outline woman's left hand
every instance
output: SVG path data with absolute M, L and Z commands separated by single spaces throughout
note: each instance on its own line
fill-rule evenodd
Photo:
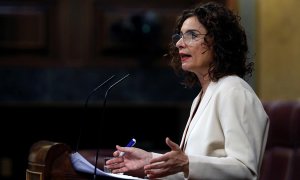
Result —
M 180 172 L 185 172 L 183 173 L 188 174 L 188 169 L 189 163 L 188 156 L 181 150 L 179 146 L 168 138 L 166 138 L 166 143 L 171 149 L 172 150 L 168 152 L 159 157 L 155 158 L 151 160 L 149 165 L 144 165 L 145 175 L 146 173 L 149 179 L 158 178 L 166 176 Z

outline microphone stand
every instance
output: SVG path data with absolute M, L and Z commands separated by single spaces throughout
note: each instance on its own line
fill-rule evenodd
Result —
M 104 97 L 103 106 L 101 118 L 103 121 L 104 115 L 106 104 L 108 94 L 112 88 L 118 84 L 130 75 L 128 74 L 126 75 L 117 81 L 113 84 L 107 89 Z M 96 180 L 97 170 L 97 166 L 99 154 L 99 151 L 100 147 L 98 146 L 96 153 L 96 158 L 95 163 L 94 174 L 93 179 Z
M 86 112 L 87 110 L 87 108 L 88 102 L 91 96 L 97 92 L 98 90 L 99 89 L 109 81 L 116 76 L 114 75 L 112 75 L 112 76 L 103 82 L 91 91 L 87 97 L 85 101 L 84 108 Z M 78 152 L 80 142 L 82 134 L 83 129 L 81 125 L 80 128 L 79 135 L 78 137 L 75 150 L 77 150 L 74 152 Z

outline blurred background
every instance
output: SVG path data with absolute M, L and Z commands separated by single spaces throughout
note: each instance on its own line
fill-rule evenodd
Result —
M 204 1 L 198 0 L 163 0 L 157 1 L 141 0 L 0 0 L 0 110 L 1 118 L 0 179 L 24 179 L 29 150 L 32 144 L 40 140 L 47 140 L 66 143 L 73 149 L 77 144 L 79 132 L 83 131 L 79 148 L 114 148 L 116 144 L 125 145 L 130 138 L 134 137 L 138 140 L 136 146 L 150 150 L 167 149 L 164 140 L 167 136 L 179 143 L 193 98 L 197 95 L 199 89 L 186 89 L 180 84 L 180 80 L 168 65 L 169 59 L 165 58 L 176 18 L 182 10 Z M 298 100 L 300 95 L 300 64 L 299 58 L 300 34 L 299 13 L 300 0 L 269 0 L 259 1 L 219 0 L 241 15 L 243 25 L 246 30 L 250 49 L 249 56 L 255 63 L 255 72 L 248 80 L 262 101 L 283 100 Z M 87 105 L 85 103 L 91 91 L 110 76 L 115 75 L 114 82 L 128 73 L 131 75 L 109 91 L 104 112 L 103 103 L 106 86 L 91 96 Z

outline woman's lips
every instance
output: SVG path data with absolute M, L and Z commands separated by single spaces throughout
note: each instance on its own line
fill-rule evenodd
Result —
M 186 61 L 192 57 L 189 56 L 183 56 L 185 57 L 181 57 L 181 61 Z
M 180 53 L 181 61 L 186 61 L 191 58 L 191 55 L 183 53 Z

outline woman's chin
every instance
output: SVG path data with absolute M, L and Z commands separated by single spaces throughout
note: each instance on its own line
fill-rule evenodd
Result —
M 184 64 L 182 64 L 182 70 L 186 71 L 190 71 L 190 67 L 188 65 Z

